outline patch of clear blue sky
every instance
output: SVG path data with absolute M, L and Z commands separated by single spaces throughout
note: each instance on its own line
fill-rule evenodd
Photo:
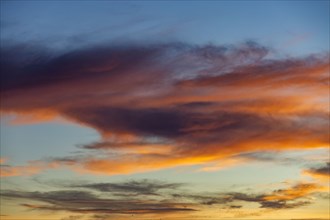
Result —
M 81 43 L 86 44 L 108 40 L 169 41 L 175 40 L 200 44 L 207 43 L 223 44 L 240 42 L 248 39 L 252 39 L 280 50 L 289 54 L 303 55 L 312 52 L 329 51 L 329 1 L 247 1 L 242 1 L 98 1 L 1 1 L 1 15 L 2 28 L 6 31 L 2 34 L 2 38 L 10 39 L 16 41 L 40 41 L 50 46 L 67 47 L 71 45 Z
M 69 156 L 74 152 L 79 151 L 78 145 L 82 145 L 96 141 L 100 138 L 97 132 L 89 128 L 73 124 L 53 122 L 54 123 L 42 123 L 34 124 L 16 125 L 12 126 L 7 124 L 7 120 L 2 120 L 0 124 L 0 155 L 8 159 L 8 164 L 24 164 L 30 160 L 37 160 L 44 159 L 47 157 L 58 157 Z

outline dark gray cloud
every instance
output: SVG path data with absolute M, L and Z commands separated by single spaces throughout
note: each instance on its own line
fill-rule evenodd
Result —
M 96 79 L 106 79 L 112 81 L 116 81 L 122 77 L 128 80 L 127 76 L 138 78 L 143 74 L 140 70 L 148 70 L 147 65 L 156 66 L 158 70 L 168 71 L 168 78 L 173 77 L 173 73 L 177 71 L 176 68 L 185 69 L 190 65 L 186 59 L 187 56 L 193 56 L 194 60 L 200 60 L 199 63 L 203 67 L 227 68 L 252 62 L 260 59 L 268 53 L 268 49 L 255 43 L 248 42 L 240 46 L 217 46 L 213 45 L 205 46 L 196 46 L 183 43 L 155 44 L 145 45 L 123 44 L 115 46 L 103 45 L 80 49 L 75 49 L 74 51 L 56 52 L 50 51 L 45 47 L 37 46 L 32 43 L 23 43 L 1 48 L 1 77 L 3 80 L 2 91 L 21 89 L 30 89 L 68 82 L 91 80 Z M 164 64 L 170 61 L 174 66 L 168 69 Z M 150 74 L 147 83 L 155 82 Z M 160 79 L 164 78 L 160 75 L 155 75 Z M 175 59 L 182 62 L 173 62 Z M 195 69 L 190 75 L 196 73 Z
M 232 209 L 239 209 L 243 207 L 240 205 L 230 205 L 229 208 Z
M 0 194 L 3 199 L 16 199 L 23 207 L 34 210 L 53 211 L 67 211 L 75 213 L 103 215 L 130 214 L 153 214 L 179 212 L 194 212 L 206 206 L 217 206 L 223 209 L 240 209 L 244 207 L 242 202 L 258 203 L 260 209 L 274 210 L 285 209 L 291 209 L 307 205 L 312 203 L 310 196 L 314 193 L 318 193 L 318 185 L 310 183 L 301 183 L 288 188 L 276 190 L 267 193 L 223 192 L 193 192 L 184 188 L 185 184 L 171 183 L 153 180 L 144 180 L 113 183 L 87 183 L 76 184 L 70 183 L 62 184 L 61 187 L 66 187 L 66 190 L 38 191 L 1 190 Z M 71 217 L 74 219 L 81 215 Z
M 252 138 L 257 139 L 263 139 L 268 137 L 268 140 L 275 139 L 272 141 L 281 141 L 285 134 L 289 133 L 293 134 L 290 139 L 298 142 L 302 141 L 306 138 L 297 134 L 309 132 L 308 137 L 310 141 L 314 138 L 316 142 L 318 140 L 325 142 L 328 137 L 327 134 L 323 133 L 318 129 L 316 134 L 316 128 L 307 132 L 305 127 L 301 127 L 302 122 L 289 121 L 285 118 L 271 118 L 254 114 L 241 112 L 214 111 L 207 114 L 179 108 L 147 108 L 133 109 L 123 108 L 101 107 L 93 108 L 87 107 L 83 109 L 72 109 L 63 113 L 66 115 L 98 129 L 103 132 L 112 131 L 116 133 L 128 134 L 132 133 L 145 137 L 152 136 L 168 138 L 172 138 L 181 141 L 192 142 L 192 144 L 202 144 L 206 145 L 210 143 L 223 145 L 230 144 L 234 142 L 240 143 Z M 274 133 L 283 134 L 283 137 L 272 137 Z M 323 115 L 318 115 L 319 120 L 323 120 Z M 319 126 L 325 127 L 326 124 Z
M 21 89 L 29 89 L 59 84 L 66 82 L 83 81 L 95 78 L 103 78 L 105 75 L 114 80 L 118 75 L 127 70 L 136 68 L 141 65 L 148 65 L 148 62 L 152 62 L 154 57 L 162 50 L 161 46 L 149 47 L 103 47 L 83 49 L 56 55 L 44 48 L 33 48 L 33 45 L 26 44 L 22 44 L 7 48 L 2 48 L 1 71 L 1 77 L 3 81 L 2 91 Z
M 319 189 L 323 188 L 313 183 L 301 183 L 296 185 L 295 185 L 290 188 L 275 190 L 269 193 L 258 193 L 254 194 L 242 192 L 222 192 L 214 193 L 192 194 L 171 194 L 175 198 L 183 198 L 194 201 L 204 205 L 227 205 L 225 206 L 231 208 L 237 207 L 241 208 L 241 205 L 231 205 L 231 203 L 248 202 L 259 203 L 261 209 L 290 209 L 308 205 L 312 203 L 309 196 L 312 194 L 317 194 Z
M 323 166 L 318 167 L 316 168 L 312 168 L 307 171 L 309 171 L 313 173 L 327 176 L 330 176 L 330 162 L 327 163 Z
M 169 183 L 161 181 L 152 180 L 143 179 L 145 180 L 137 181 L 133 181 L 135 180 L 118 183 L 103 183 L 81 184 L 74 184 L 69 186 L 72 188 L 82 188 L 95 190 L 101 192 L 107 192 L 115 194 L 121 193 L 122 194 L 137 195 L 135 196 L 142 195 L 160 195 L 158 191 L 169 190 L 174 190 L 184 185 L 181 183 Z
M 96 150 L 109 149 L 118 149 L 141 148 L 145 146 L 151 145 L 160 147 L 165 144 L 172 144 L 174 143 L 169 140 L 170 139 L 160 138 L 155 139 L 151 137 L 147 137 L 145 138 L 141 138 L 141 140 L 131 141 L 121 141 L 111 140 L 92 142 L 93 143 L 78 145 L 77 147 L 84 149 Z
M 102 195 L 96 195 L 90 192 L 84 191 L 75 191 L 71 190 L 43 192 L 27 192 L 21 191 L 7 190 L 1 192 L 1 196 L 7 198 L 23 199 L 30 201 L 39 202 L 37 203 L 22 203 L 22 206 L 33 209 L 48 211 L 65 211 L 90 214 L 97 213 L 120 214 L 137 214 L 162 213 L 184 211 L 194 211 L 195 209 L 186 207 L 190 204 L 183 203 L 169 202 L 153 200 L 150 199 L 146 200 L 131 198 L 111 199 L 102 197 Z M 43 204 L 39 203 L 43 202 Z
M 295 208 L 311 204 L 311 202 L 309 201 L 303 201 L 291 202 L 283 201 L 279 200 L 281 201 L 264 201 L 260 202 L 261 206 L 259 207 L 263 208 L 280 209 L 288 209 Z
M 80 215 L 70 215 L 70 216 L 62 218 L 61 220 L 80 220 L 84 218 L 84 216 Z
M 184 123 L 183 113 L 170 110 L 160 109 L 137 109 L 111 108 L 107 108 L 76 109 L 72 109 L 64 113 L 85 123 L 104 131 L 112 130 L 119 133 L 134 133 L 142 135 L 153 135 L 169 137 L 181 135 L 181 129 L 184 128 L 185 121 Z

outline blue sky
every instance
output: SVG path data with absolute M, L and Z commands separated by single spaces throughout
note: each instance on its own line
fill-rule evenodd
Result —
M 276 48 L 288 54 L 306 54 L 313 52 L 326 51 L 329 46 L 329 1 L 217 1 L 208 1 L 204 2 L 194 1 L 187 3 L 183 1 L 178 2 L 166 1 L 153 2 L 149 1 L 97 1 L 97 5 L 91 1 L 76 2 L 70 1 L 63 3 L 59 1 L 42 2 L 38 1 L 18 1 L 14 2 L 4 1 L 2 5 L 2 26 L 6 31 L 2 34 L 2 38 L 17 41 L 31 40 L 44 42 L 48 42 L 49 46 L 69 47 L 73 44 L 116 40 L 121 41 L 130 40 L 143 41 L 147 39 L 151 41 L 169 41 L 176 40 L 200 44 L 201 43 L 229 44 L 249 40 L 255 40 Z

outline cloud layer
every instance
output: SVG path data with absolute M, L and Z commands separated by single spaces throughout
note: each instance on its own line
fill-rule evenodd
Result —
M 204 164 L 217 162 L 239 154 L 257 151 L 318 148 L 328 146 L 329 134 L 329 96 L 328 92 L 329 80 L 329 55 L 319 54 L 301 58 L 288 57 L 271 59 L 271 50 L 254 42 L 247 42 L 242 44 L 225 46 L 207 45 L 192 45 L 181 43 L 142 45 L 101 46 L 57 53 L 34 47 L 33 45 L 19 45 L 1 50 L 1 80 L 2 112 L 18 114 L 17 122 L 22 122 L 27 115 L 35 122 L 46 120 L 59 116 L 75 123 L 94 128 L 102 134 L 102 139 L 96 143 L 88 143 L 81 147 L 96 152 L 101 151 L 103 156 L 72 158 L 70 165 L 85 172 L 112 174 L 132 173 L 184 165 Z M 64 162 L 64 158 L 52 162 Z
M 56 186 L 66 189 L 50 191 L 34 191 L 34 192 L 15 190 L 2 190 L 1 195 L 4 199 L 15 199 L 20 202 L 23 207 L 33 210 L 38 210 L 48 212 L 54 212 L 64 211 L 81 214 L 114 215 L 120 214 L 139 215 L 162 214 L 162 215 L 185 212 L 190 213 L 195 213 L 206 208 L 220 208 L 221 210 L 232 209 L 244 209 L 252 204 L 259 204 L 260 210 L 274 211 L 282 209 L 290 209 L 308 205 L 313 203 L 313 197 L 318 193 L 327 190 L 320 185 L 313 183 L 303 182 L 290 186 L 286 188 L 263 193 L 223 191 L 217 192 L 193 192 L 185 188 L 187 185 L 180 183 L 173 183 L 144 179 L 113 183 L 109 182 L 95 183 L 68 183 Z

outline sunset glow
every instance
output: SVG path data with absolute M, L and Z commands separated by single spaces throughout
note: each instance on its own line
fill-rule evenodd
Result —
M 325 220 L 330 218 L 329 187 L 330 181 L 330 120 L 329 1 L 67 1 L 12 1 L 2 0 L 1 5 L 1 77 L 0 220 L 89 220 L 166 219 L 219 220 L 224 219 Z

